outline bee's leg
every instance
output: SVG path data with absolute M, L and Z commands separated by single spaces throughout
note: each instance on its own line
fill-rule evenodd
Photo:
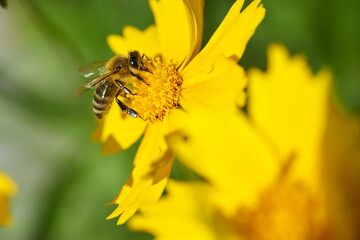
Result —
M 115 81 L 119 86 L 123 91 L 124 89 L 124 91 L 126 94 L 137 95 L 135 92 L 135 94 L 130 91 L 130 89 L 128 89 L 128 88 L 124 86 L 125 85 L 118 80 L 115 80 Z
M 131 72 L 131 75 L 135 77 L 139 80 L 143 82 L 144 83 L 149 86 L 149 84 L 144 81 L 144 79 L 137 75 Z
M 145 68 L 143 61 L 142 64 L 141 64 L 143 68 L 143 70 L 147 72 L 152 73 L 146 66 Z M 146 60 L 147 58 L 147 61 L 151 61 L 150 60 L 145 53 L 143 53 L 142 58 L 143 60 L 145 56 Z
M 145 56 L 146 58 L 149 62 L 149 59 L 145 53 L 143 53 L 142 58 L 143 60 Z
M 128 114 L 132 117 L 137 118 L 139 116 L 137 112 L 130 108 L 129 108 L 122 102 L 118 99 L 118 96 L 121 90 L 119 90 L 115 97 L 117 103 L 123 112 L 126 112 Z

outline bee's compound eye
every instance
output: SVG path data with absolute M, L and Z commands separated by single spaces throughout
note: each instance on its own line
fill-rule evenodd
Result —
M 130 63 L 129 61 L 130 66 L 136 69 L 138 69 L 139 66 L 136 60 L 132 59 L 130 59 Z

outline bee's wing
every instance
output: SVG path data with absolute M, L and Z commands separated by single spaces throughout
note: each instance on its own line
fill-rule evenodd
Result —
M 117 70 L 115 70 L 101 75 L 90 80 L 84 83 L 75 91 L 74 96 L 75 97 L 76 97 L 84 93 L 90 89 L 94 87 L 102 81 L 111 75 L 117 72 Z
M 82 74 L 84 77 L 89 78 L 93 78 L 100 75 L 104 72 L 106 63 L 108 63 L 105 61 L 101 61 L 99 62 L 95 62 L 86 64 L 78 68 L 78 72 Z

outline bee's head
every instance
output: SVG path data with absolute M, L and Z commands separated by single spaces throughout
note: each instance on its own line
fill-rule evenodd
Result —
M 129 64 L 130 68 L 132 68 L 136 70 L 141 70 L 141 60 L 140 53 L 137 51 L 133 51 L 129 53 Z
M 132 71 L 141 71 L 145 69 L 144 65 L 143 64 L 142 59 L 139 52 L 137 51 L 131 51 L 129 54 L 129 66 Z

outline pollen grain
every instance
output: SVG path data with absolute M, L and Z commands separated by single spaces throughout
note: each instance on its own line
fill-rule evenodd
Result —
M 153 122 L 157 120 L 163 120 L 169 110 L 178 106 L 179 102 L 179 95 L 183 81 L 176 68 L 176 65 L 172 63 L 163 63 L 158 56 L 153 60 L 145 61 L 145 65 L 149 70 L 149 72 L 144 72 L 139 75 L 144 81 L 134 81 L 133 85 L 137 90 L 137 95 L 131 97 L 129 106 L 135 110 L 144 121 Z

